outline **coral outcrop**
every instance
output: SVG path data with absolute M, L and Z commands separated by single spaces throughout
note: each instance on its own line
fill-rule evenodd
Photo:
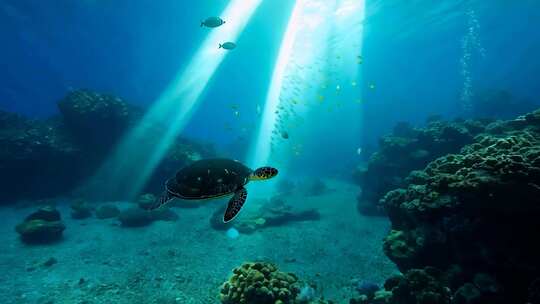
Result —
M 401 187 L 406 183 L 405 178 L 410 171 L 422 168 L 431 161 L 445 154 L 458 152 L 465 145 L 473 142 L 474 137 L 485 129 L 485 122 L 472 120 L 443 121 L 437 118 L 429 118 L 426 128 L 414 128 L 407 123 L 400 123 L 395 126 L 392 134 L 383 137 L 380 141 L 379 150 L 371 156 L 365 168 L 358 168 L 354 175 L 355 180 L 361 185 L 362 191 L 358 197 L 357 207 L 360 213 L 367 215 L 383 215 L 384 211 L 379 202 L 388 191 Z
M 78 186 L 100 166 L 113 148 L 127 131 L 134 126 L 144 112 L 140 109 L 115 96 L 84 90 L 77 90 L 71 92 L 57 104 L 61 115 L 45 120 L 31 120 L 12 114 L 0 111 L 0 183 L 4 187 L 0 194 L 0 202 L 7 203 L 23 199 L 40 199 L 67 194 Z M 172 143 L 165 157 L 157 167 L 147 184 L 146 190 L 161 194 L 164 179 L 174 175 L 175 171 L 195 160 L 214 155 L 213 150 L 210 146 L 180 137 L 177 137 Z M 161 126 L 156 126 L 148 136 L 150 138 L 159 138 L 164 132 Z M 110 197 L 100 199 L 122 199 L 122 197 Z
M 385 283 L 383 288 L 370 294 L 362 294 L 358 297 L 350 300 L 349 304 L 444 304 L 457 303 L 452 301 L 452 295 L 450 290 L 447 286 L 442 272 L 434 268 L 427 267 L 424 269 L 412 269 L 408 271 L 403 275 L 399 275 L 389 278 Z
M 460 153 L 446 155 L 433 161 L 423 170 L 410 173 L 406 187 L 388 192 L 382 201 L 392 224 L 392 230 L 384 241 L 384 251 L 403 272 L 416 268 L 435 267 L 441 270 L 448 286 L 453 292 L 454 303 L 525 303 L 531 290 L 535 290 L 535 284 L 540 276 L 540 250 L 534 238 L 534 232 L 540 231 L 540 204 L 540 109 L 514 120 L 490 124 L 484 133 L 476 137 L 473 143 L 462 148 Z
M 254 263 L 245 263 L 233 270 L 233 274 L 228 281 L 223 284 L 220 293 L 220 303 L 227 304 L 293 304 L 300 291 L 298 284 L 298 278 L 293 274 L 279 271 L 275 265 L 269 263 L 259 262 Z
M 109 94 L 102 94 L 87 90 L 76 90 L 67 94 L 63 99 L 58 102 L 58 106 L 67 129 L 73 136 L 76 141 L 84 146 L 92 146 L 93 150 L 99 150 L 100 153 L 105 152 L 113 146 L 119 139 L 130 125 L 131 125 L 141 116 L 141 111 L 120 98 Z
M 52 196 L 67 188 L 73 187 L 76 183 L 77 179 L 81 177 L 83 172 L 82 166 L 73 166 L 73 164 L 82 164 L 84 159 L 80 149 L 72 142 L 59 121 L 55 120 L 41 121 L 27 119 L 16 115 L 0 111 L 0 183 L 2 187 L 0 194 L 0 201 L 7 202 L 19 199 L 32 199 Z
M 23 242 L 29 244 L 40 244 L 51 243 L 59 240 L 62 238 L 62 234 L 66 227 L 62 222 L 60 214 L 54 207 L 49 206 L 45 206 L 26 217 L 23 222 L 16 226 L 16 230 L 19 234 Z

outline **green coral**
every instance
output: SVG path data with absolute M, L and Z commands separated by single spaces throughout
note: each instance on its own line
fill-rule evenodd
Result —
M 252 263 L 248 262 L 233 270 L 233 274 L 228 281 L 222 285 L 220 293 L 220 299 L 222 304 L 282 304 L 295 303 L 295 300 L 300 290 L 298 286 L 298 278 L 293 274 L 279 271 L 275 265 L 269 263 L 259 262 Z

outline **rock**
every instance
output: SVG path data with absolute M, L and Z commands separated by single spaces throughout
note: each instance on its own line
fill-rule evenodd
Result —
M 223 223 L 223 215 L 226 205 L 218 209 L 213 213 L 210 219 L 210 224 L 213 229 L 220 230 L 226 230 L 232 227 L 236 228 L 240 232 L 246 234 L 250 234 L 260 229 L 271 227 L 287 225 L 293 222 L 304 221 L 313 221 L 320 220 L 320 214 L 316 209 L 298 210 L 292 210 L 291 206 L 287 205 L 279 198 L 274 197 L 270 202 L 265 202 L 262 208 L 255 214 L 251 216 L 245 216 L 239 217 L 233 221 L 228 223 Z
M 42 266 L 46 267 L 50 267 L 57 263 L 59 261 L 53 257 L 51 257 L 45 261 L 42 265 Z
M 127 227 L 139 227 L 146 226 L 152 223 L 154 220 L 152 216 L 152 213 L 138 208 L 129 208 L 120 212 L 118 216 L 119 221 L 120 221 L 122 226 Z
M 42 207 L 25 218 L 25 221 L 38 220 L 48 221 L 51 222 L 56 221 L 60 221 L 61 217 L 60 213 L 57 209 L 52 206 L 45 206 L 43 207 Z
M 51 243 L 60 240 L 65 227 L 61 220 L 60 212 L 51 206 L 45 206 L 27 216 L 23 222 L 17 225 L 15 229 L 20 235 L 22 242 L 29 244 L 40 244 Z
M 150 193 L 148 193 L 140 195 L 137 201 L 138 206 L 142 209 L 147 210 L 155 204 L 157 198 L 156 197 L 156 196 Z
M 83 219 L 91 217 L 92 215 L 93 208 L 89 205 L 83 200 L 75 200 L 71 205 L 71 217 L 74 219 Z
M 116 206 L 112 205 L 102 205 L 97 208 L 96 213 L 96 217 L 99 219 L 105 219 L 114 218 L 120 215 L 120 211 Z
M 30 244 L 38 244 L 51 243 L 59 240 L 62 238 L 62 234 L 66 227 L 64 225 L 61 221 L 46 221 L 39 219 L 32 220 L 26 221 L 16 226 L 16 230 L 20 235 L 23 242 Z

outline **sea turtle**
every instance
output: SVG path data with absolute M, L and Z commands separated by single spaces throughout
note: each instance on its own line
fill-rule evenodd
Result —
M 229 159 L 219 158 L 214 159 L 205 159 L 194 162 L 178 171 L 174 177 L 167 180 L 165 184 L 165 190 L 163 194 L 150 209 L 157 209 L 173 199 L 178 198 L 188 200 L 212 199 L 229 195 L 234 195 L 229 201 L 223 218 L 223 222 L 228 222 L 235 218 L 246 201 L 247 195 L 247 191 L 244 186 L 250 181 L 270 179 L 278 174 L 278 170 L 272 167 L 262 167 L 252 170 L 238 161 Z
M 210 17 L 206 19 L 202 21 L 201 21 L 200 25 L 201 27 L 205 26 L 211 28 L 219 27 L 225 23 L 225 21 L 219 17 Z

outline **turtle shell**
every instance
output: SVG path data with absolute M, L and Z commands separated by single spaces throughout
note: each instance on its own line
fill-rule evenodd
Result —
M 177 172 L 176 176 L 167 181 L 166 186 L 169 193 L 180 198 L 187 199 L 200 199 L 213 198 L 225 195 L 231 194 L 248 182 L 252 170 L 247 167 L 238 161 L 227 159 L 203 159 L 195 162 Z

